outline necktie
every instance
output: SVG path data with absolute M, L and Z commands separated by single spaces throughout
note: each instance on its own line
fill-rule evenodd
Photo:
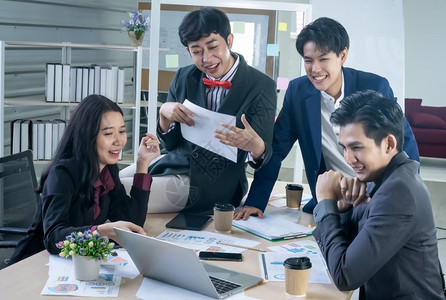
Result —
M 207 87 L 212 88 L 217 87 L 215 86 L 220 86 L 225 89 L 229 89 L 232 85 L 231 82 L 227 81 L 225 81 L 211 80 L 205 77 L 203 78 L 203 82 Z

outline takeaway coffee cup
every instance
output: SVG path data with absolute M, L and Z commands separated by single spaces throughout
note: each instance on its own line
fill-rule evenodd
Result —
M 214 207 L 214 220 L 215 230 L 218 232 L 231 233 L 232 223 L 235 208 L 232 204 L 216 203 Z
M 287 184 L 286 187 L 286 203 L 287 207 L 292 208 L 300 208 L 301 204 L 303 189 L 302 185 L 298 184 Z
M 283 264 L 285 269 L 285 283 L 286 293 L 290 295 L 297 296 L 302 296 L 306 295 L 310 273 L 312 265 L 311 260 L 307 257 L 292 257 L 285 260 Z

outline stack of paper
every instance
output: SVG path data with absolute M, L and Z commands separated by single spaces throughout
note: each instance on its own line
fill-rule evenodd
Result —
M 311 234 L 313 229 L 284 219 L 277 215 L 264 214 L 263 218 L 253 217 L 252 215 L 247 221 L 239 220 L 233 220 L 233 226 L 249 232 L 269 240 L 288 239 L 303 237 Z

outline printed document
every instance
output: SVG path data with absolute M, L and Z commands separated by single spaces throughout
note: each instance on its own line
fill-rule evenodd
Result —
M 226 235 L 204 231 L 183 230 L 178 232 L 166 230 L 155 238 L 174 243 L 193 250 L 197 253 L 200 251 L 223 252 L 228 252 L 241 253 L 247 249 L 220 244 L 220 242 L 248 247 L 254 247 L 259 244 L 259 242 L 246 239 L 238 238 Z
M 330 284 L 331 282 L 325 261 L 316 242 L 308 240 L 298 240 L 284 245 L 267 247 L 271 250 L 276 252 L 259 253 L 259 258 L 263 279 L 270 281 L 284 281 L 285 277 L 283 263 L 288 257 L 298 257 L 305 256 L 309 258 L 312 264 L 309 281 L 311 283 L 315 283 Z
M 148 300 L 158 299 L 169 300 L 209 300 L 216 299 L 205 295 L 201 294 L 159 281 L 150 278 L 144 277 L 139 289 L 136 295 L 139 299 Z M 244 292 L 241 292 L 224 299 L 229 300 L 253 300 L 258 299 L 252 297 L 246 296 Z
M 296 223 L 288 220 L 286 220 L 279 215 L 269 214 L 264 214 L 263 218 L 251 217 L 247 221 L 241 220 L 233 220 L 233 226 L 267 239 L 269 240 L 288 239 L 296 238 L 300 237 L 304 237 L 311 234 L 313 229 Z
M 119 292 L 121 277 L 136 278 L 139 274 L 139 272 L 125 249 L 116 250 L 118 255 L 114 257 L 110 256 L 108 262 L 101 262 L 101 265 L 98 279 L 91 281 L 80 281 L 75 279 L 72 259 L 63 258 L 56 255 L 50 255 L 49 262 L 49 277 L 44 287 L 41 292 L 42 295 L 62 295 L 98 297 L 117 297 Z
M 195 125 L 191 126 L 181 123 L 181 131 L 184 138 L 189 141 L 199 146 L 226 158 L 234 162 L 237 162 L 237 148 L 229 145 L 222 144 L 218 139 L 214 137 L 215 133 L 214 130 L 217 129 L 225 131 L 229 131 L 220 124 L 223 122 L 235 126 L 235 122 L 236 120 L 234 116 L 224 114 L 211 111 L 196 105 L 186 99 L 183 104 L 185 106 L 193 112 L 194 112 L 195 116 L 191 117 L 195 123 Z
M 91 281 L 80 281 L 75 278 L 73 264 L 71 259 L 63 258 L 51 254 L 49 264 L 49 277 L 44 287 L 41 292 L 42 295 L 65 295 L 78 296 L 101 297 L 117 297 L 118 295 L 121 279 L 121 277 L 115 275 L 115 270 L 118 265 L 109 265 L 101 266 L 98 279 Z

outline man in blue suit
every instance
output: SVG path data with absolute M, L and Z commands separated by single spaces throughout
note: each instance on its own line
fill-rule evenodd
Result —
M 342 99 L 357 91 L 366 90 L 375 90 L 387 98 L 394 99 L 393 92 L 387 80 L 377 75 L 349 68 L 343 67 L 348 55 L 349 37 L 344 27 L 335 20 L 328 18 L 319 18 L 305 27 L 298 36 L 296 42 L 297 50 L 304 60 L 304 64 L 307 75 L 295 79 L 291 81 L 286 92 L 283 105 L 274 127 L 273 148 L 273 153 L 268 163 L 254 173 L 254 179 L 244 206 L 235 213 L 235 219 L 248 219 L 250 215 L 256 215 L 262 217 L 271 192 L 277 178 L 281 164 L 288 154 L 298 139 L 305 166 L 306 176 L 314 198 L 302 208 L 305 212 L 312 213 L 313 209 L 317 202 L 315 188 L 318 175 L 330 169 L 341 172 L 344 176 L 355 177 L 354 170 L 343 160 L 343 150 L 338 143 L 339 128 L 332 126 L 329 120 L 331 113 L 342 103 Z M 404 150 L 411 159 L 419 160 L 418 147 L 408 122 L 404 118 Z

